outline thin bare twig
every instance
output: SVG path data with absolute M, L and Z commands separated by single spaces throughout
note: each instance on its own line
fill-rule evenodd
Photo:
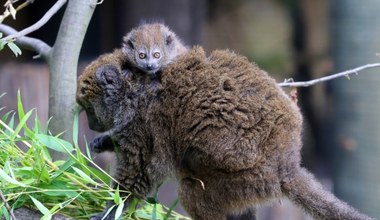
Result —
M 29 37 L 28 37 L 23 36 L 16 39 L 16 44 L 22 48 L 25 49 L 37 52 L 38 54 L 46 60 L 48 59 L 48 55 L 51 50 L 50 46 L 44 42 L 38 39 Z M 9 26 L 8 25 L 0 24 L 0 32 L 1 32 L 8 36 L 12 34 L 17 33 L 17 31 Z
M 26 28 L 21 31 L 7 36 L 2 39 L 4 41 L 6 41 L 21 37 L 31 33 L 37 30 L 47 23 L 54 14 L 68 1 L 66 0 L 58 0 L 45 14 L 41 19 L 31 26 Z
M 15 220 L 16 220 L 16 218 L 11 208 L 5 198 L 2 192 L 0 190 L 0 197 L 3 201 L 6 208 L 11 216 L 12 219 Z
M 361 66 L 357 67 L 353 69 L 348 70 L 331 75 L 324 77 L 308 81 L 298 82 L 290 82 L 289 80 L 285 80 L 284 82 L 278 84 L 279 86 L 284 87 L 308 87 L 314 85 L 318 83 L 323 82 L 337 78 L 344 76 L 347 76 L 354 73 L 357 74 L 358 74 L 358 72 L 363 70 L 366 69 L 380 67 L 380 63 L 371 63 L 373 64 L 368 64 Z

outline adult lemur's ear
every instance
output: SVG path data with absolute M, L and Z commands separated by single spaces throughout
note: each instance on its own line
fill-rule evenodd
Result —
M 95 78 L 98 84 L 104 95 L 105 102 L 108 103 L 113 104 L 113 102 L 117 102 L 119 98 L 123 93 L 123 82 L 124 82 L 119 71 L 115 66 L 111 65 L 103 65 L 97 69 L 95 74 Z

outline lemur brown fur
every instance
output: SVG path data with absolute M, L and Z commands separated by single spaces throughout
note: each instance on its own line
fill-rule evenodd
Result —
M 222 220 L 231 215 L 238 214 L 251 207 L 285 196 L 299 206 L 316 219 L 372 219 L 358 212 L 324 189 L 306 169 L 300 167 L 300 157 L 302 122 L 302 118 L 298 108 L 267 73 L 243 57 L 228 51 L 214 51 L 207 57 L 201 47 L 195 47 L 163 70 L 160 78 L 153 79 L 140 72 L 125 72 L 118 67 L 103 60 L 117 60 L 119 52 L 105 55 L 88 66 L 79 79 L 77 94 L 77 101 L 85 110 L 89 119 L 90 128 L 101 132 L 109 130 L 109 135 L 102 136 L 94 140 L 92 147 L 98 152 L 107 149 L 112 140 L 118 143 L 115 147 L 117 162 L 114 176 L 122 186 L 138 196 L 145 196 L 167 177 L 174 177 L 179 183 L 179 192 L 180 201 L 193 219 L 202 220 Z M 101 219 L 102 214 L 93 219 Z M 112 219 L 112 214 L 106 219 Z

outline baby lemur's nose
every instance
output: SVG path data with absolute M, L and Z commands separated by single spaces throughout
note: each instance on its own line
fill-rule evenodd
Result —
M 153 68 L 153 64 L 147 64 L 147 68 L 148 70 L 152 70 Z

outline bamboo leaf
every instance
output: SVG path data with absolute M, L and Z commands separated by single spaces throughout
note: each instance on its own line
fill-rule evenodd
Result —
M 54 150 L 61 152 L 69 152 L 73 151 L 73 146 L 68 142 L 59 138 L 52 136 L 51 136 L 44 134 L 36 134 L 35 136 L 38 140 L 41 143 L 47 147 Z
M 79 118 L 80 108 L 78 107 L 76 107 L 74 114 L 73 129 L 73 133 L 72 138 L 73 136 L 73 142 L 75 146 L 78 146 L 78 136 Z
M 71 168 L 74 163 L 75 165 L 75 161 L 71 158 L 70 159 L 65 162 L 65 163 L 60 166 L 58 171 L 54 173 L 52 177 L 50 177 L 54 180 L 55 179 L 70 168 Z
M 1 120 L 4 122 L 7 121 L 10 114 L 15 113 L 12 111 L 10 111 L 6 113 L 2 116 Z
M 115 219 L 119 219 L 121 216 L 123 212 L 124 206 L 124 202 L 121 202 L 118 206 L 115 213 Z
M 39 201 L 33 197 L 31 196 L 29 196 L 32 200 L 36 207 L 44 216 L 45 217 L 46 215 L 46 218 L 43 219 L 51 219 L 52 216 L 49 210 L 50 209 L 48 209 Z
M 5 180 L 5 181 L 10 183 L 16 185 L 23 187 L 26 187 L 26 185 L 21 183 L 15 179 L 11 178 L 8 174 L 5 173 L 3 169 L 0 169 L 0 175 L 1 179 Z
M 0 51 L 3 50 L 6 43 L 5 41 L 4 43 L 4 41 L 0 39 Z M 1 33 L 0 32 L 0 34 L 1 34 Z M 0 38 L 1 38 L 1 37 L 0 36 Z
M 20 121 L 21 119 L 22 118 L 23 118 L 25 114 L 24 113 L 24 109 L 21 98 L 20 90 L 18 90 L 17 95 L 17 107 L 19 118 Z
M 2 217 L 3 214 L 5 219 L 6 220 L 10 220 L 10 216 L 8 211 L 4 205 L 1 207 L 1 211 L 0 215 L 1 213 L 0 217 Z
M 14 128 L 14 118 L 15 114 L 13 113 L 11 117 L 11 118 L 8 123 L 8 127 L 12 129 Z M 7 132 L 10 132 L 8 129 Z
M 17 56 L 22 54 L 22 52 L 18 46 L 14 43 L 12 42 L 8 42 L 7 44 L 10 49 L 14 54 L 16 56 L 17 58 Z
M 114 200 L 115 204 L 121 204 L 122 202 L 122 200 L 120 196 L 119 185 L 118 185 L 115 191 L 114 196 Z
M 96 182 L 89 176 L 81 170 L 75 167 L 72 167 L 76 173 L 86 181 L 88 181 L 86 182 L 94 185 L 97 185 L 97 182 Z
M 28 114 L 26 114 L 21 118 L 19 123 L 15 129 L 11 138 L 11 140 L 14 140 L 15 138 L 21 130 L 25 125 L 30 116 L 33 112 L 33 110 L 30 111 L 26 113 Z
M 109 208 L 108 208 L 107 212 L 106 212 L 101 220 L 107 219 L 106 218 L 113 209 L 115 206 L 114 204 L 113 206 L 112 206 Z

